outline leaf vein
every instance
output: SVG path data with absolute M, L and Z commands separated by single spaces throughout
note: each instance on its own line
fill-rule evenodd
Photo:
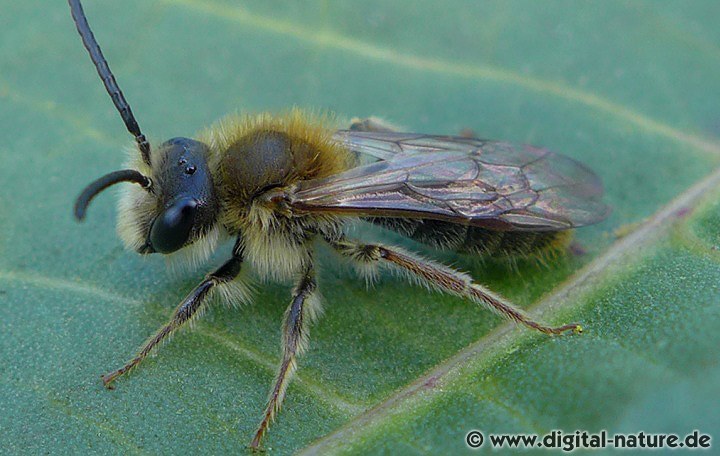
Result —
M 317 30 L 289 22 L 259 15 L 237 6 L 227 6 L 204 0 L 173 0 L 172 5 L 180 5 L 203 13 L 257 28 L 276 34 L 290 36 L 323 48 L 334 48 L 370 59 L 423 71 L 451 75 L 459 77 L 493 81 L 522 87 L 540 93 L 550 95 L 604 112 L 630 122 L 647 131 L 683 143 L 710 154 L 720 154 L 720 143 L 678 129 L 593 93 L 584 91 L 562 83 L 521 74 L 505 68 L 495 66 L 459 63 L 438 58 L 413 55 L 377 45 L 327 30 Z
M 69 417 L 77 420 L 109 436 L 117 444 L 134 454 L 143 455 L 150 454 L 131 441 L 131 436 L 123 431 L 87 416 L 67 403 L 59 399 L 52 397 L 53 390 L 48 390 L 38 385 L 16 384 L 15 388 L 21 388 L 45 400 L 52 408 Z
M 323 402 L 353 416 L 367 409 L 365 405 L 352 402 L 344 398 L 336 392 L 330 391 L 328 386 L 324 385 L 320 385 L 296 373 L 294 382 L 293 382 Z M 231 350 L 254 362 L 264 368 L 274 373 L 280 360 L 276 363 L 268 359 L 264 356 L 228 337 L 226 335 L 204 329 L 196 329 L 194 332 L 201 334 L 211 339 L 222 346 Z

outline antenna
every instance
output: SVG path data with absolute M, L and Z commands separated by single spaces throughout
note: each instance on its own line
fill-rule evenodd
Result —
M 84 220 L 88 205 L 95 196 L 107 188 L 121 182 L 130 182 L 139 184 L 144 188 L 150 190 L 152 186 L 152 181 L 147 177 L 135 170 L 128 169 L 112 172 L 97 179 L 86 187 L 76 201 L 74 209 L 75 217 L 80 221 Z
M 106 89 L 123 120 L 128 131 L 133 134 L 138 145 L 143 160 L 146 164 L 151 165 L 150 156 L 150 145 L 146 138 L 142 133 L 129 105 L 117 83 L 115 78 L 91 30 L 81 4 L 80 0 L 68 0 L 71 9 L 71 13 L 83 43 L 89 54 Z

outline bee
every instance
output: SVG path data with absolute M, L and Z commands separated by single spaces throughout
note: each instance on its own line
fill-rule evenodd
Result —
M 113 75 L 90 28 L 79 0 L 68 0 L 76 27 L 105 87 L 128 130 L 134 136 L 137 152 L 126 169 L 108 173 L 86 186 L 75 202 L 74 215 L 82 221 L 93 197 L 117 183 L 138 184 L 124 188 L 119 205 L 118 232 L 127 248 L 144 255 L 188 253 L 198 261 L 205 261 L 222 239 L 235 238 L 231 258 L 209 274 L 183 299 L 171 317 L 126 365 L 101 377 L 106 387 L 139 365 L 160 343 L 202 313 L 212 295 L 247 300 L 248 288 L 238 277 L 244 265 L 248 265 L 264 278 L 296 282 L 282 327 L 282 358 L 251 447 L 257 449 L 280 408 L 300 354 L 307 349 L 309 329 L 320 311 L 312 244 L 319 239 L 356 264 L 360 273 L 371 279 L 384 267 L 430 287 L 478 303 L 517 323 L 549 335 L 582 331 L 577 323 L 553 327 L 538 322 L 466 274 L 397 247 L 350 239 L 346 233 L 347 223 L 360 218 L 436 248 L 484 256 L 529 257 L 560 251 L 568 245 L 568 230 L 598 222 L 608 214 L 608 207 L 601 202 L 602 186 L 598 177 L 581 163 L 543 148 L 457 136 L 441 136 L 397 132 L 374 118 L 354 121 L 348 130 L 335 130 L 327 119 L 293 110 L 281 115 L 231 116 L 200 133 L 196 139 L 177 137 L 151 147 Z M 370 159 L 361 165 L 360 156 Z

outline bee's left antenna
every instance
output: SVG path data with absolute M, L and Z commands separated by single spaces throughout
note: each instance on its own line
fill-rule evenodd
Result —
M 150 157 L 150 145 L 146 138 L 142 133 L 129 105 L 126 100 L 113 75 L 91 30 L 82 7 L 80 0 L 68 0 L 71 9 L 71 13 L 84 45 L 87 49 L 101 79 L 116 108 L 120 114 L 129 132 L 134 135 L 144 162 L 149 165 L 151 164 Z

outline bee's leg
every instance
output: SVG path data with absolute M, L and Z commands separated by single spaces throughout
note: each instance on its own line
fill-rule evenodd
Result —
M 134 358 L 121 368 L 102 376 L 103 385 L 111 389 L 112 382 L 135 367 L 142 362 L 153 349 L 173 332 L 192 319 L 202 307 L 206 299 L 214 288 L 229 282 L 236 278 L 240 271 L 242 262 L 242 255 L 236 246 L 233 257 L 212 273 L 208 274 L 205 279 L 190 292 L 176 309 L 170 321 L 164 326 L 151 338 L 146 343 Z
M 292 302 L 285 312 L 282 338 L 283 352 L 282 360 L 273 387 L 270 392 L 263 418 L 258 427 L 254 438 L 251 444 L 251 448 L 259 448 L 260 442 L 274 418 L 279 411 L 289 382 L 296 368 L 296 357 L 304 351 L 308 343 L 308 332 L 309 326 L 316 317 L 320 310 L 318 298 L 315 293 L 316 287 L 315 275 L 311 265 L 305 272 L 293 292 Z
M 349 130 L 355 131 L 372 132 L 395 132 L 401 130 L 399 127 L 377 117 L 372 116 L 364 119 L 357 118 L 353 118 L 349 127 Z
M 352 131 L 373 132 L 399 132 L 405 129 L 375 116 L 364 118 L 360 118 L 356 117 L 351 119 L 348 129 Z M 464 128 L 457 133 L 461 137 L 473 139 L 478 137 L 474 130 L 468 128 Z
M 505 300 L 479 284 L 473 282 L 472 278 L 465 274 L 451 268 L 403 251 L 397 248 L 374 244 L 361 244 L 343 239 L 339 240 L 328 239 L 329 243 L 340 253 L 366 265 L 383 262 L 394 266 L 406 273 L 410 273 L 427 285 L 474 301 L 486 306 L 507 318 L 547 334 L 560 334 L 570 330 L 577 333 L 583 331 L 579 324 L 569 324 L 557 327 L 550 327 L 532 320 L 521 311 Z

